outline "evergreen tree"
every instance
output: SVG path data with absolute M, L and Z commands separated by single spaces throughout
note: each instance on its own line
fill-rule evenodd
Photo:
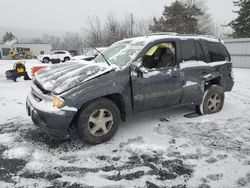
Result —
M 154 19 L 154 24 L 150 26 L 150 30 L 153 32 L 171 32 L 184 33 L 182 34 L 188 33 L 199 34 L 202 32 L 199 30 L 198 23 L 199 17 L 203 16 L 204 14 L 201 10 L 200 8 L 199 8 L 194 4 L 191 5 L 185 4 L 177 0 L 174 2 L 169 6 L 165 6 L 164 10 L 161 17 L 159 19 L 155 18 Z
M 229 24 L 234 30 L 233 34 L 231 35 L 235 38 L 245 38 L 250 37 L 250 0 L 237 0 L 239 1 L 234 1 L 234 5 L 240 8 L 239 9 L 239 10 L 234 12 L 238 13 L 238 17 Z
M 11 32 L 6 32 L 4 36 L 3 37 L 3 42 L 11 41 L 12 40 L 16 38 Z

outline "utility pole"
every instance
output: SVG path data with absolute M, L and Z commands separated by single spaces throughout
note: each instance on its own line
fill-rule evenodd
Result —
M 130 35 L 132 38 L 133 34 L 133 30 L 134 22 L 133 13 L 131 13 L 130 16 L 130 25 L 131 23 L 130 28 Z

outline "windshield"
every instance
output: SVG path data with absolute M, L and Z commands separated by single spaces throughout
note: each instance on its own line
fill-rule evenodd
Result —
M 134 41 L 134 42 L 131 40 L 127 41 L 124 41 L 116 43 L 111 46 L 106 50 L 103 53 L 110 63 L 113 64 L 120 66 L 124 66 L 125 65 L 135 57 L 142 49 L 145 45 L 145 41 Z M 104 63 L 105 61 L 103 57 L 100 54 L 96 57 L 95 61 L 98 63 Z

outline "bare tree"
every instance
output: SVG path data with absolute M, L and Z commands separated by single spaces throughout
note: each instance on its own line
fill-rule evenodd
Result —
M 44 43 L 50 43 L 52 47 L 52 49 L 62 49 L 62 45 L 61 45 L 62 43 L 61 38 L 53 35 L 49 35 L 45 34 L 47 35 L 43 35 L 41 39 Z
M 74 50 L 81 51 L 82 46 L 84 42 L 83 37 L 79 32 L 71 33 L 73 32 L 67 32 L 64 36 L 62 40 L 62 49 L 69 50 Z
M 92 17 L 88 17 L 85 27 L 86 28 L 82 28 L 87 35 L 87 40 L 94 46 L 108 46 L 115 42 L 123 39 L 141 35 L 148 34 L 149 32 L 149 21 L 145 20 L 141 20 L 134 18 L 133 14 L 126 14 L 122 19 L 117 17 L 115 13 L 111 12 L 110 12 L 106 15 L 104 23 L 103 21 L 103 24 L 97 16 Z
M 104 36 L 104 45 L 107 46 L 108 46 L 120 39 L 120 25 L 118 20 L 115 14 L 113 13 L 108 13 L 106 17 L 106 22 L 105 22 L 103 31 L 104 31 L 103 38 Z
M 52 35 L 44 35 L 40 38 L 34 38 L 29 40 L 29 42 L 36 43 L 47 43 L 51 44 L 53 50 L 76 50 L 80 52 L 82 50 L 83 42 L 83 36 L 78 32 L 73 33 L 71 32 L 67 32 L 63 37 L 59 37 Z
M 98 16 L 90 17 L 90 15 L 87 19 L 86 23 L 86 27 L 83 28 L 83 31 L 87 33 L 86 34 L 89 44 L 90 43 L 94 46 L 98 47 L 99 46 L 103 46 L 103 39 L 102 35 L 103 33 L 102 26 L 100 20 Z

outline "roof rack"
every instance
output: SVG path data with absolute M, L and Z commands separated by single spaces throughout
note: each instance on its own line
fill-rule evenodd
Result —
M 206 35 L 192 34 L 177 34 L 177 36 L 197 36 L 204 37 L 217 39 L 217 38 L 211 35 Z
M 147 36 L 160 35 L 164 35 L 179 36 L 197 36 L 210 38 L 217 39 L 216 37 L 210 35 L 206 35 L 192 34 L 181 34 L 174 32 L 161 32 L 157 33 L 152 33 L 147 35 Z
M 174 36 L 178 35 L 178 33 L 172 32 L 160 32 L 156 33 L 152 33 L 146 35 L 148 36 L 159 35 L 174 35 Z

